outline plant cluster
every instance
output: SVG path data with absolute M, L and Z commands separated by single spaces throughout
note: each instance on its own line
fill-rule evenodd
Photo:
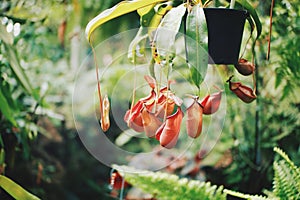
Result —
M 100 103 L 99 107 L 101 128 L 105 133 L 109 126 L 109 111 L 109 101 L 104 101 L 102 96 L 96 54 L 92 44 L 91 35 L 96 28 L 102 24 L 112 19 L 133 11 L 137 11 L 140 16 L 140 28 L 135 37 L 129 46 L 128 57 L 131 62 L 136 65 L 140 57 L 145 56 L 146 48 L 146 43 L 150 44 L 151 54 L 151 61 L 149 67 L 150 76 L 146 74 L 145 78 L 152 89 L 149 96 L 141 99 L 135 103 L 135 87 L 132 93 L 132 103 L 130 108 L 125 114 L 124 119 L 130 128 L 138 132 L 145 132 L 147 137 L 154 137 L 159 141 L 161 145 L 167 148 L 175 147 L 179 134 L 182 120 L 184 116 L 181 106 L 183 101 L 175 95 L 170 86 L 171 81 L 170 76 L 173 69 L 175 56 L 177 56 L 175 46 L 176 37 L 182 26 L 185 32 L 186 65 L 190 72 L 190 76 L 186 79 L 199 90 L 195 94 L 186 94 L 193 100 L 191 104 L 187 105 L 186 113 L 187 117 L 186 121 L 187 133 L 191 138 L 197 138 L 201 134 L 202 128 L 202 114 L 214 114 L 219 108 L 221 99 L 222 91 L 209 95 L 198 101 L 200 94 L 201 85 L 204 80 L 209 62 L 209 57 L 208 28 L 204 8 L 208 6 L 211 2 L 210 0 L 203 3 L 200 1 L 188 1 L 184 2 L 178 1 L 149 0 L 122 1 L 115 6 L 102 12 L 88 23 L 86 30 L 86 36 L 92 47 L 96 66 L 96 71 L 98 87 L 98 95 Z M 255 89 L 254 64 L 243 58 L 239 58 L 233 64 L 242 75 L 253 75 L 253 79 L 254 89 L 244 85 L 239 82 L 231 82 L 232 77 L 228 80 L 230 89 L 245 103 L 250 103 L 256 99 Z M 251 33 L 256 26 L 257 34 L 253 42 L 253 49 L 257 38 L 259 37 L 261 30 L 261 25 L 255 10 L 247 1 L 237 1 L 238 6 L 246 9 L 250 14 L 247 18 L 251 26 Z M 231 2 L 230 8 L 234 8 L 234 2 Z

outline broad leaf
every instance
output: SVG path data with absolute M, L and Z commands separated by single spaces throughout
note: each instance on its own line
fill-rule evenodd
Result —
M 153 9 L 155 5 L 156 4 L 151 4 L 151 5 L 138 9 L 137 12 L 141 17 L 148 13 L 152 10 L 153 10 Z
M 140 25 L 141 25 L 135 37 L 132 41 L 129 46 L 128 52 L 128 56 L 129 60 L 133 63 L 136 63 L 136 60 L 137 56 L 142 56 L 142 54 L 144 54 L 146 42 L 146 40 L 148 37 L 148 28 L 152 20 L 156 14 L 156 12 L 154 8 L 156 4 L 152 4 L 152 5 L 142 8 L 137 11 L 141 17 L 140 18 Z
M 162 65 L 172 64 L 176 52 L 175 51 L 174 42 L 175 44 L 175 38 L 179 30 L 182 19 L 186 11 L 185 3 L 180 5 L 171 9 L 164 17 L 159 25 L 155 35 L 154 41 L 156 45 L 157 49 L 157 52 Z
M 39 198 L 30 193 L 23 188 L 19 185 L 10 179 L 4 176 L 0 175 L 0 186 L 9 194 L 14 198 L 17 200 L 39 200 Z
M 161 2 L 168 1 L 166 0 L 134 0 L 130 1 L 125 1 L 121 2 L 113 7 L 102 12 L 88 23 L 85 31 L 87 40 L 90 41 L 90 37 L 93 31 L 102 24 L 110 20 L 120 16 L 131 12 L 148 6 L 154 4 Z
M 207 70 L 208 64 L 208 32 L 206 20 L 205 15 L 203 9 L 199 5 L 195 5 L 187 16 L 186 29 L 186 46 L 187 60 L 191 73 L 191 82 L 195 84 L 199 89 L 201 83 L 204 79 Z
M 167 2 L 159 4 L 154 7 L 155 14 L 151 17 L 151 20 L 149 25 L 148 32 L 151 41 L 152 39 L 153 41 L 154 34 L 153 34 L 159 25 L 162 19 L 167 12 L 173 8 L 172 2 Z
M 9 105 L 4 95 L 3 94 L 1 88 L 0 90 L 0 108 L 1 112 L 5 117 L 8 121 L 9 120 L 15 127 L 17 124 L 13 116 L 13 111 Z
M 152 19 L 156 12 L 154 8 L 154 5 L 150 5 L 152 6 L 150 10 L 146 13 L 143 14 L 140 18 L 140 25 L 143 27 L 149 27 L 150 24 Z

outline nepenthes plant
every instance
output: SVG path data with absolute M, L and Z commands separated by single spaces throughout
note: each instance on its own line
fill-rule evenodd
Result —
M 96 68 L 98 95 L 100 103 L 100 122 L 103 132 L 107 131 L 110 125 L 109 118 L 109 103 L 108 96 L 102 96 L 96 54 L 93 48 L 92 34 L 97 27 L 115 18 L 130 12 L 137 11 L 140 17 L 140 27 L 128 48 L 128 58 L 133 65 L 137 64 L 140 57 L 144 55 L 147 48 L 151 49 L 151 57 L 148 68 L 149 73 L 144 75 L 145 82 L 149 85 L 149 95 L 137 100 L 135 87 L 132 92 L 132 99 L 130 107 L 124 114 L 124 120 L 130 128 L 137 132 L 144 132 L 147 137 L 157 139 L 164 148 L 172 148 L 176 145 L 179 135 L 184 116 L 186 114 L 186 132 L 189 137 L 196 138 L 200 136 L 202 129 L 203 115 L 210 115 L 217 112 L 221 102 L 223 91 L 215 84 L 216 92 L 200 98 L 200 92 L 209 64 L 231 64 L 243 75 L 253 75 L 254 90 L 238 82 L 231 82 L 231 76 L 228 81 L 231 89 L 244 103 L 249 103 L 256 99 L 255 89 L 254 64 L 254 47 L 257 39 L 260 35 L 262 27 L 254 7 L 245 0 L 232 1 L 221 8 L 211 8 L 213 1 L 189 0 L 185 1 L 173 0 L 133 0 L 121 2 L 113 7 L 102 12 L 88 23 L 86 30 L 86 38 L 92 46 Z M 194 94 L 188 94 L 184 97 L 177 96 L 171 87 L 176 87 L 176 82 L 169 77 L 173 73 L 174 61 L 177 55 L 175 44 L 178 34 L 182 29 L 184 33 L 184 43 L 186 66 L 189 70 L 188 81 L 198 89 Z M 252 37 L 252 62 L 243 58 L 244 50 L 240 57 L 239 54 L 245 20 L 249 22 L 251 35 L 247 40 L 247 44 Z M 183 98 L 190 98 L 190 103 L 183 109 Z M 211 18 L 215 18 L 216 14 L 226 12 L 214 22 Z M 228 15 L 227 25 L 219 21 Z M 233 36 L 234 42 L 228 42 L 227 35 Z M 236 46 L 232 55 L 229 56 L 232 46 Z M 238 27 L 233 23 L 240 17 Z M 220 27 L 213 33 L 214 25 Z M 236 27 L 238 35 L 233 32 Z

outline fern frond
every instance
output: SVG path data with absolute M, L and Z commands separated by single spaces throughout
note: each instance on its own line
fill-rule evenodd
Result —
M 223 192 L 229 195 L 244 199 L 251 200 L 271 200 L 271 199 L 264 196 L 258 195 L 251 195 L 238 192 L 226 189 L 225 188 Z M 279 198 L 277 199 L 272 198 L 272 200 L 279 200 Z
M 274 191 L 273 191 L 276 195 L 282 199 L 294 199 L 298 192 L 297 191 L 296 184 L 297 184 L 293 178 L 293 175 L 290 170 L 288 165 L 283 161 L 276 162 L 276 160 L 273 165 L 274 171 L 274 179 L 273 186 Z
M 250 200 L 291 200 L 300 200 L 300 168 L 296 166 L 282 150 L 276 147 L 273 150 L 278 153 L 283 159 L 278 161 L 274 161 L 273 166 L 274 170 L 273 191 L 268 193 L 268 197 L 257 195 L 253 195 L 245 194 L 226 189 L 221 186 L 219 187 L 208 182 L 202 182 L 194 180 L 189 180 L 185 178 L 180 178 L 176 175 L 159 172 L 155 172 L 139 170 L 126 166 L 122 166 L 114 165 L 113 168 L 117 169 L 127 182 L 141 189 L 145 192 L 152 194 L 153 196 L 163 200 L 191 200 L 195 199 L 208 200 L 214 199 L 215 200 L 226 200 L 226 196 L 229 195 Z
M 278 197 L 281 199 L 286 199 L 293 200 L 300 199 L 300 168 L 296 166 L 282 150 L 276 147 L 274 149 L 275 153 L 276 152 L 284 159 L 279 161 L 274 161 L 273 166 L 274 170 L 273 189 L 273 193 Z
M 291 167 L 294 174 L 295 174 L 298 180 L 300 179 L 300 168 L 296 166 L 293 162 L 294 161 L 291 161 L 287 154 L 280 149 L 281 148 L 275 147 L 274 146 L 274 151 L 278 154 L 284 159 L 286 163 L 290 165 L 290 169 Z
M 156 197 L 160 199 L 175 200 L 191 200 L 195 199 L 208 200 L 214 199 L 217 200 L 226 200 L 226 195 L 223 191 L 223 187 L 221 185 L 220 187 L 213 185 L 209 182 L 202 182 L 194 180 L 189 180 L 185 178 L 180 178 L 176 175 L 159 172 L 153 172 L 149 171 L 139 170 L 126 166 L 122 166 L 114 165 L 113 168 L 117 169 L 122 176 L 123 176 L 125 180 L 134 186 L 139 188 L 143 190 L 144 192 L 149 193 Z

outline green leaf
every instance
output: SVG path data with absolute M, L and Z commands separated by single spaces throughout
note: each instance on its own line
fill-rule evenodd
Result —
M 4 166 L 2 165 L 5 164 L 5 152 L 4 148 L 2 148 L 0 150 L 0 166 Z M 2 138 L 0 138 L 2 145 L 1 146 L 3 147 L 4 146 L 3 143 Z
M 140 17 L 140 25 L 143 27 L 149 27 L 150 24 L 153 17 L 156 13 L 155 8 L 154 10 L 154 5 L 149 11 Z
M 257 13 L 254 7 L 246 0 L 237 0 L 236 3 L 242 8 L 246 10 L 250 13 L 250 17 L 247 18 L 248 22 L 250 23 L 251 29 L 251 36 L 253 32 L 253 26 L 255 23 L 256 33 L 256 37 L 253 39 L 252 48 L 251 47 L 253 55 L 255 56 L 255 48 L 256 42 L 260 36 L 262 31 L 262 25 L 259 18 Z M 251 19 L 255 20 L 254 21 L 254 24 L 253 21 Z
M 13 43 L 13 38 L 12 34 L 8 33 L 5 26 L 1 23 L 0 24 L 0 39 L 4 41 L 6 43 L 12 45 Z
M 135 187 L 139 188 L 145 192 L 153 195 L 156 199 L 187 200 L 205 200 L 209 199 L 220 200 L 226 200 L 226 195 L 223 191 L 223 186 L 219 186 L 213 185 L 209 182 L 203 182 L 196 180 L 189 180 L 186 178 L 180 178 L 176 175 L 167 173 L 159 172 L 155 172 L 144 170 L 142 170 L 126 166 L 113 165 L 112 168 L 116 169 L 125 180 L 129 183 Z
M 291 171 L 294 171 L 297 175 L 298 177 L 296 178 L 300 178 L 300 168 L 295 165 L 295 164 L 283 150 L 278 147 L 274 147 L 273 150 L 275 152 L 282 157 L 285 161 L 291 168 Z
M 294 199 L 298 199 L 300 192 L 300 168 L 295 165 L 293 161 L 291 161 L 287 154 L 277 147 L 274 147 L 274 151 L 278 154 L 283 158 L 278 161 L 274 161 L 273 166 L 274 171 L 273 186 L 273 193 L 278 197 L 281 199 Z
M 49 16 L 49 9 L 44 5 L 48 3 L 47 2 L 43 2 L 39 4 L 38 2 L 35 2 L 35 4 L 20 3 L 15 6 L 12 7 L 7 14 L 9 16 L 13 16 L 16 20 L 17 18 L 20 22 L 27 21 L 36 22 L 41 21 L 45 19 Z M 37 11 L 38 9 L 38 13 Z
M 1 87 L 1 91 L 7 102 L 11 109 L 12 110 L 15 112 L 19 112 L 19 109 L 20 105 L 16 99 L 16 98 L 13 97 L 11 86 L 13 86 L 10 83 L 5 80 L 3 80 L 3 81 L 0 87 Z
M 13 116 L 13 111 L 9 105 L 4 95 L 3 94 L 1 88 L 0 91 L 0 109 L 2 113 L 8 121 L 9 120 L 15 127 L 17 124 Z
M 282 82 L 287 75 L 286 70 L 286 69 L 280 66 L 281 67 L 277 67 L 275 70 L 276 75 L 275 84 L 275 88 L 279 88 L 278 87 Z
M 272 200 L 264 196 L 258 195 L 251 195 L 238 192 L 226 189 L 224 189 L 224 193 L 225 193 L 232 196 L 237 197 L 241 199 L 254 200 Z
M 8 193 L 14 198 L 17 200 L 39 200 L 39 198 L 30 193 L 23 188 L 19 185 L 10 179 L 4 176 L 0 175 L 0 186 Z
M 199 5 L 195 5 L 187 16 L 186 27 L 186 46 L 187 60 L 191 73 L 191 80 L 199 89 L 201 83 L 204 79 L 207 70 L 208 64 L 208 32 L 206 20 L 203 8 L 202 9 Z
M 155 60 L 152 58 L 150 62 L 148 67 L 150 75 L 155 79 L 156 79 L 155 72 Z
M 137 12 L 141 17 L 147 14 L 152 11 L 155 5 L 156 4 L 151 4 L 151 5 L 138 9 Z
M 32 95 L 36 100 L 38 100 L 38 96 L 36 92 L 33 90 L 28 77 L 21 66 L 17 57 L 17 54 L 12 46 L 5 44 L 6 51 L 6 55 L 8 60 L 10 64 L 10 66 L 16 77 L 16 78 L 20 84 L 28 94 Z
M 147 40 L 148 35 L 147 31 L 145 27 L 141 26 L 135 37 L 131 42 L 129 46 L 128 53 L 128 58 L 132 63 L 136 63 L 136 57 L 140 55 L 140 56 L 142 56 L 144 52 L 145 48 L 146 38 Z M 143 45 L 142 43 L 143 41 Z M 137 55 L 138 53 L 139 55 Z
M 255 24 L 253 20 L 253 18 L 252 18 L 249 16 L 246 18 L 249 23 L 251 29 L 250 30 L 251 36 L 255 28 Z
M 154 40 L 155 43 L 157 48 L 157 52 L 160 59 L 162 62 L 160 63 L 164 65 L 167 64 L 172 64 L 176 52 L 175 51 L 174 42 L 175 44 L 175 38 L 179 30 L 182 19 L 186 11 L 186 7 L 184 3 L 180 5 L 171 9 L 164 17 L 159 25 L 155 35 Z
M 129 130 L 126 130 L 120 134 L 118 134 L 120 135 L 116 138 L 115 143 L 117 146 L 122 146 L 129 142 L 132 138 L 136 137 L 141 135 L 142 134 L 131 129 L 127 129 Z
M 149 26 L 149 31 L 148 29 L 149 36 L 152 32 L 152 31 L 158 27 L 162 19 L 168 11 L 172 9 L 173 7 L 173 3 L 171 2 L 167 2 L 159 4 L 154 7 L 155 14 L 151 17 L 151 20 Z
M 4 143 L 2 138 L 0 134 L 0 145 L 3 149 L 4 146 Z
M 262 25 L 259 18 L 255 8 L 246 0 L 236 0 L 236 3 L 240 5 L 243 8 L 249 12 L 251 17 L 252 17 L 255 23 L 257 33 L 256 37 L 256 41 L 258 39 L 261 34 L 262 30 Z
M 87 40 L 90 41 L 90 37 L 93 31 L 98 27 L 104 23 L 110 20 L 120 16 L 131 12 L 148 6 L 154 4 L 167 1 L 168 0 L 133 0 L 131 1 L 123 1 L 119 3 L 113 7 L 102 12 L 94 18 L 87 24 L 85 32 Z

